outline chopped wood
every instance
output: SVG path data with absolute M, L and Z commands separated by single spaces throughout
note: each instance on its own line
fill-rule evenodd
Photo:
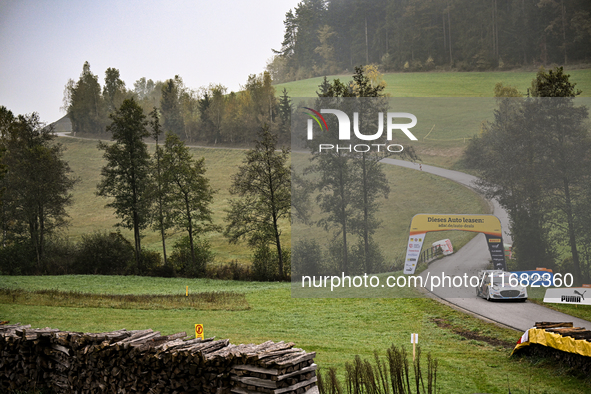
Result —
M 550 328 L 570 327 L 574 327 L 572 322 L 536 322 L 535 324 L 535 328 L 543 329 Z
M 85 333 L 62 331 L 50 328 L 34 329 L 29 325 L 3 323 L 0 328 L 0 391 L 44 389 L 58 393 L 84 392 L 89 393 L 118 392 L 170 393 L 197 392 L 208 394 L 227 393 L 235 389 L 274 394 L 300 394 L 316 386 L 314 355 L 294 347 L 293 343 L 268 341 L 260 345 L 250 344 L 233 345 L 226 339 L 218 340 L 214 338 L 186 340 L 186 332 L 162 336 L 160 332 L 151 330 L 119 330 L 102 333 Z
M 263 373 L 271 375 L 278 375 L 280 370 L 276 369 L 268 369 L 260 367 L 249 365 L 236 365 L 232 368 L 234 369 L 230 372 L 237 373 L 236 371 L 240 371 L 241 370 L 253 372 L 258 373 Z

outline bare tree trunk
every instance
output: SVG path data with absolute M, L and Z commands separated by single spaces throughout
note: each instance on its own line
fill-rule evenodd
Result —
M 567 65 L 567 50 L 566 29 L 566 11 L 564 3 L 564 0 L 562 0 L 561 3 L 562 23 L 562 31 L 563 41 L 564 61 L 564 65 Z
M 136 253 L 135 254 L 136 260 L 136 264 L 141 274 L 142 268 L 141 255 L 141 238 L 139 226 L 139 218 L 137 213 L 138 212 L 134 210 L 133 217 L 134 236 L 135 248 Z
M 449 52 L 450 62 L 450 66 L 453 65 L 452 46 L 451 34 L 451 30 L 450 11 L 448 7 L 448 36 Z
M 341 197 L 341 212 L 343 244 L 343 266 L 342 264 L 344 274 L 348 276 L 348 255 L 347 238 L 346 207 L 345 200 L 344 179 L 342 169 L 339 174 L 340 180 L 340 190 L 339 190 Z
M 369 257 L 369 222 L 368 200 L 369 198 L 368 193 L 366 159 L 366 154 L 364 153 L 362 154 L 363 186 L 363 216 L 364 214 L 363 231 L 364 244 L 365 272 L 368 273 L 372 273 L 372 268 L 371 263 Z
M 196 260 L 194 246 L 193 237 L 192 220 L 188 196 L 185 192 L 185 202 L 187 218 L 188 228 L 188 232 L 190 244 L 191 254 L 191 259 L 193 267 L 197 266 L 196 265 Z
M 576 232 L 574 226 L 574 220 L 572 207 L 572 203 L 570 193 L 570 186 L 567 178 L 565 177 L 563 181 L 565 197 L 565 211 L 567 218 L 569 238 L 569 241 L 573 263 L 575 282 L 578 285 L 580 285 L 582 281 L 582 276 L 579 256 L 577 248 L 576 239 Z
M 277 211 L 276 206 L 275 191 L 272 174 L 272 164 L 269 157 L 274 152 L 268 152 L 267 159 L 268 178 L 270 194 L 274 235 L 278 256 L 278 265 L 280 278 L 284 280 L 284 265 L 279 234 L 278 223 Z
M 446 25 L 445 20 L 445 13 L 442 14 L 443 30 L 443 48 L 445 52 L 447 49 Z
M 165 237 L 164 221 L 162 191 L 161 178 L 160 155 L 158 143 L 158 139 L 156 136 L 156 154 L 157 164 L 158 186 L 158 199 L 159 219 L 160 229 L 163 251 L 163 255 L 164 265 L 168 266 Z
M 367 21 L 367 17 L 365 17 L 365 34 L 366 52 L 366 64 L 369 64 L 368 45 L 368 34 Z

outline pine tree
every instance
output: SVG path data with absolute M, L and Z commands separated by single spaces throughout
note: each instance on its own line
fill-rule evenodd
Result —
M 179 136 L 185 136 L 185 126 L 183 116 L 182 118 L 179 97 L 178 78 L 167 80 L 162 87 L 162 95 L 160 103 L 160 109 L 162 113 L 164 130 L 172 132 Z

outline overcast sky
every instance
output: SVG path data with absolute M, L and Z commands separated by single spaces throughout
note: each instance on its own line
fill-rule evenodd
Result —
M 70 77 L 77 82 L 85 61 L 89 62 L 93 73 L 98 76 L 102 87 L 105 70 L 109 67 L 118 68 L 128 88 L 133 88 L 133 83 L 140 78 L 163 80 L 180 75 L 187 87 L 196 89 L 211 83 L 220 83 L 235 91 L 246 82 L 248 75 L 262 73 L 274 49 L 279 49 L 283 36 L 283 20 L 287 11 L 295 7 L 300 0 L 264 0 L 260 1 L 220 0 L 170 1 L 104 0 L 98 1 L 22 0 L 0 0 L 0 103 L 16 114 L 38 112 L 43 121 L 50 123 L 65 115 L 61 110 L 64 86 Z

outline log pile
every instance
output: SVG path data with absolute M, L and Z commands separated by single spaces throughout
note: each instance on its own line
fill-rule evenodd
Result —
M 317 367 L 313 360 L 315 353 L 307 353 L 301 349 L 293 348 L 293 343 L 280 343 L 267 342 L 252 349 L 245 349 L 242 358 L 243 363 L 235 365 L 231 371 L 231 379 L 233 383 L 232 393 L 242 394 L 261 393 L 278 394 L 304 394 L 316 386 L 316 371 Z
M 591 331 L 585 329 L 581 327 L 573 327 L 573 322 L 536 322 L 535 327 L 539 329 L 544 329 L 548 332 L 552 332 L 566 337 L 571 337 L 577 340 L 586 340 L 591 342 Z
M 63 331 L 47 328 L 34 330 L 29 325 L 11 324 L 0 325 L 0 392 L 15 390 L 50 389 L 57 393 L 230 393 L 260 392 L 282 394 L 302 394 L 316 386 L 314 354 L 293 347 L 293 343 L 267 342 L 260 345 L 231 345 L 228 340 L 202 339 L 186 339 L 186 332 L 164 336 L 151 330 L 121 330 L 103 333 L 83 333 Z

